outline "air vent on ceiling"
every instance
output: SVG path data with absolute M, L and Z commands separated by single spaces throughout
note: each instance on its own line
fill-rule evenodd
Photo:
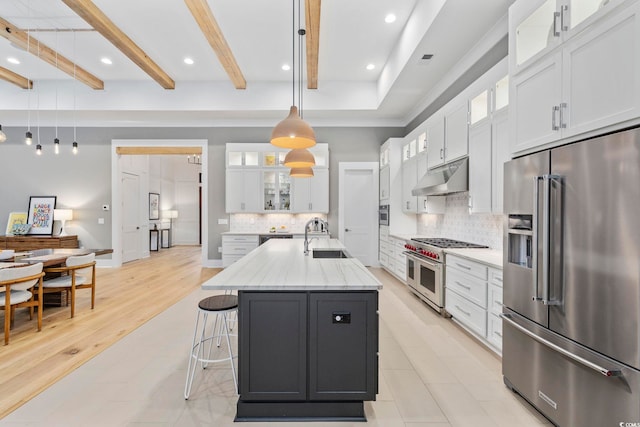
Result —
M 424 60 L 428 60 L 433 59 L 431 58 L 435 55 L 431 54 L 424 54 L 421 59 Z
M 417 65 L 424 66 L 428 65 L 431 63 L 431 59 L 432 59 L 434 55 L 432 54 L 424 54 L 420 56 L 417 61 Z

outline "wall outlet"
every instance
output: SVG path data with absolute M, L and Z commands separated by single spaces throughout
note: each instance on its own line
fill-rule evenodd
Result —
M 104 204 L 103 206 L 102 204 L 102 210 L 104 211 L 108 211 L 110 210 L 110 206 L 108 204 Z
M 228 225 L 228 219 L 224 218 L 219 218 L 218 221 L 218 225 Z
M 98 218 L 98 224 L 103 225 L 105 224 L 105 222 L 104 218 Z

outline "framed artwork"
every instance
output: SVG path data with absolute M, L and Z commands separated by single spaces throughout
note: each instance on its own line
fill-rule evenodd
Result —
M 158 220 L 160 219 L 159 208 L 160 204 L 159 203 L 159 199 L 160 195 L 157 193 L 149 193 L 149 219 L 152 220 Z
M 5 235 L 6 234 L 10 234 L 12 233 L 13 227 L 15 224 L 27 224 L 28 216 L 26 212 L 11 212 L 9 215 L 7 226 Z
M 31 225 L 28 235 L 51 235 L 53 230 L 53 218 L 56 201 L 56 196 L 30 196 L 27 223 Z

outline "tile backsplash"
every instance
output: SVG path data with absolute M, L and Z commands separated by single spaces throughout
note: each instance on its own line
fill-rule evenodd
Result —
M 289 232 L 296 233 L 303 233 L 305 224 L 314 217 L 318 217 L 326 221 L 327 217 L 326 214 L 293 214 L 280 213 L 276 214 L 230 214 L 229 232 L 250 232 L 263 233 L 268 231 L 272 227 L 276 227 L 285 226 Z
M 419 235 L 434 237 L 443 237 L 486 245 L 491 248 L 501 250 L 503 245 L 502 238 L 503 215 L 483 214 L 470 214 L 468 206 L 468 192 L 448 195 L 446 201 L 445 215 L 418 215 L 417 231 Z

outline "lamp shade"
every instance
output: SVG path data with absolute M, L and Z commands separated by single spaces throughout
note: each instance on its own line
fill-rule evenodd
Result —
M 162 212 L 164 218 L 173 219 L 178 218 L 178 211 L 176 210 L 165 210 Z
M 54 219 L 62 221 L 71 220 L 73 219 L 73 210 L 71 209 L 54 209 Z
M 315 159 L 313 155 L 309 150 L 305 149 L 293 149 L 286 154 L 284 161 L 284 166 L 291 168 L 295 168 L 310 167 L 315 166 Z
M 316 143 L 314 132 L 310 125 L 300 118 L 297 107 L 291 106 L 289 115 L 275 126 L 272 132 L 270 144 L 282 148 L 296 149 L 299 148 L 308 148 L 314 146 Z
M 313 169 L 310 167 L 303 167 L 299 168 L 291 168 L 290 175 L 291 177 L 296 178 L 306 178 L 313 177 L 314 175 Z

